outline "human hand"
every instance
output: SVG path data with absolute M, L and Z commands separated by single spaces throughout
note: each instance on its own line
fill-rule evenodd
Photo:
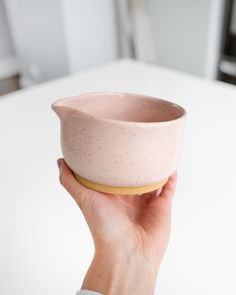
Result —
M 63 159 L 59 159 L 58 164 L 60 171 L 60 182 L 71 195 L 80 207 L 90 229 L 95 245 L 95 253 L 94 258 L 85 278 L 82 288 L 92 290 L 106 294 L 153 294 L 155 286 L 156 275 L 168 243 L 170 234 L 171 214 L 171 206 L 176 184 L 176 174 L 171 176 L 161 192 L 156 191 L 140 195 L 116 195 L 103 193 L 91 190 L 78 182 L 74 177 L 72 172 Z

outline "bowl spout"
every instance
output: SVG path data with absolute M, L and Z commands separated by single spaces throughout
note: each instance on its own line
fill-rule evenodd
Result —
M 64 105 L 60 104 L 60 102 L 56 102 L 51 105 L 52 110 L 56 113 L 59 118 L 62 119 L 69 115 L 72 111 L 72 109 Z

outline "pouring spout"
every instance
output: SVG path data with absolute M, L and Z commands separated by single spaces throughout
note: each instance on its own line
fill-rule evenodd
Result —
M 54 102 L 51 106 L 52 109 L 57 115 L 60 119 L 63 119 L 68 113 L 69 112 L 71 111 L 69 107 L 68 109 L 68 107 L 64 105 L 59 102 Z

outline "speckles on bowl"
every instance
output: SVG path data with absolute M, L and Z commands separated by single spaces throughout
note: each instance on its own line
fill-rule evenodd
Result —
M 94 93 L 94 104 L 90 103 L 93 112 L 87 114 L 73 110 L 72 115 L 64 121 L 65 115 L 62 119 L 62 138 L 63 154 L 71 169 L 83 177 L 91 181 L 104 184 L 116 186 L 139 186 L 158 182 L 175 169 L 181 148 L 179 141 L 183 126 L 182 122 L 177 120 L 163 124 L 140 124 L 129 122 L 102 120 L 96 114 L 100 108 L 103 97 L 100 93 L 98 101 Z M 126 117 L 130 114 L 132 118 L 152 120 L 155 113 L 152 109 L 153 102 L 147 100 L 145 96 L 140 96 L 139 101 L 136 96 L 134 101 L 129 100 L 129 95 L 126 96 L 128 103 L 124 99 L 124 113 L 114 111 L 114 114 Z M 133 112 L 136 107 L 140 110 L 140 104 L 143 104 L 143 114 Z M 113 105 L 109 112 L 107 112 L 108 116 L 112 116 L 113 110 L 117 106 Z M 114 99 L 115 94 L 109 94 L 111 99 Z M 137 100 L 139 105 L 133 105 Z

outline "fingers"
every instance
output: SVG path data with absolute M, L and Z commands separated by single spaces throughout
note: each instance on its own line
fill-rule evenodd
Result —
M 92 193 L 93 193 L 93 191 L 79 183 L 75 178 L 71 170 L 63 159 L 58 159 L 57 162 L 59 170 L 60 175 L 59 176 L 60 182 L 63 186 L 70 194 L 75 200 L 81 208 L 82 203 L 86 197 Z
M 173 198 L 175 192 L 177 180 L 177 172 L 174 173 L 174 174 L 170 176 L 167 182 L 163 188 L 159 196 L 159 198 L 161 198 L 165 199 L 170 202 L 174 199 Z

